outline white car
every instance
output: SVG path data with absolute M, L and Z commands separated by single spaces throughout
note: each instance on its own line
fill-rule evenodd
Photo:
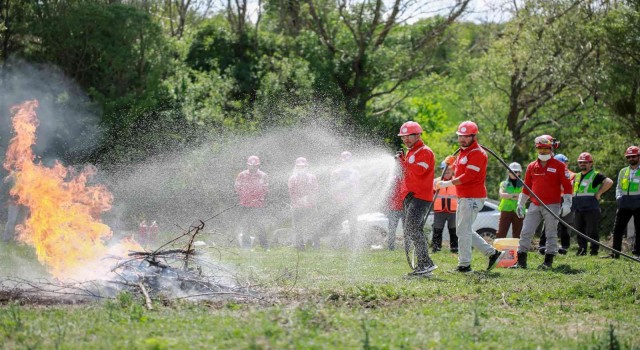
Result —
M 358 215 L 358 231 L 364 234 L 367 242 L 376 247 L 381 245 L 386 247 L 386 238 L 388 234 L 388 219 L 384 213 L 377 212 Z M 493 200 L 486 200 L 473 225 L 474 230 L 484 238 L 489 241 L 494 239 L 497 231 L 500 213 L 497 202 Z M 433 222 L 433 212 L 431 212 L 427 219 L 425 227 L 431 239 L 431 234 Z M 403 240 L 403 235 L 402 220 L 396 231 L 396 239 Z M 443 233 L 443 240 L 448 241 L 450 236 L 446 227 Z M 348 233 L 348 221 L 343 221 L 343 233 Z M 511 229 L 506 236 L 511 238 Z

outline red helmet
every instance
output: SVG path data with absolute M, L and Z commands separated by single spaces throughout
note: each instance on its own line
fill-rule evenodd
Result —
M 553 149 L 558 147 L 558 145 L 556 141 L 552 136 L 548 135 L 542 135 L 535 138 L 535 147 L 538 148 L 546 148 Z
M 470 121 L 463 121 L 458 127 L 456 134 L 462 136 L 476 135 L 479 132 L 478 127 L 474 122 Z
M 416 122 L 412 121 L 406 121 L 400 128 L 400 130 L 398 136 L 405 136 L 415 134 L 421 134 L 423 130 L 422 129 L 420 125 Z
M 352 153 L 348 151 L 345 151 L 341 153 L 340 158 L 341 161 L 350 161 L 352 156 Z
M 295 161 L 295 165 L 301 167 L 308 166 L 308 162 L 306 158 L 302 157 L 298 157 Z
M 593 159 L 590 153 L 586 152 L 584 152 L 580 154 L 578 158 L 578 162 L 593 162 Z
M 252 155 L 247 160 L 247 165 L 251 165 L 258 166 L 260 165 L 260 160 L 258 156 Z
M 636 146 L 631 146 L 629 147 L 628 147 L 625 153 L 625 157 L 630 156 L 639 156 L 640 154 L 640 148 Z

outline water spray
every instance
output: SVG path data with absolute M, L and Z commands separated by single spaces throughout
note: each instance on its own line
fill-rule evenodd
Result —
M 488 152 L 497 160 L 513 175 L 519 180 L 523 183 L 524 187 L 526 187 L 534 198 L 543 206 L 543 208 L 556 218 L 561 223 L 565 226 L 573 231 L 580 236 L 592 243 L 609 250 L 614 253 L 618 254 L 627 258 L 635 262 L 640 263 L 640 259 L 634 257 L 621 252 L 599 242 L 586 235 L 564 221 L 543 202 L 540 199 L 533 191 L 530 187 L 527 186 L 524 182 L 514 171 L 510 169 L 507 163 L 491 149 L 483 145 L 479 145 Z M 446 165 L 445 168 L 446 171 Z

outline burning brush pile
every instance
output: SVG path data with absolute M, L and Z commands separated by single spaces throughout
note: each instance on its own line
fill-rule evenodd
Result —
M 108 246 L 105 242 L 112 237 L 111 229 L 100 221 L 101 214 L 111 208 L 113 197 L 103 185 L 88 185 L 89 181 L 96 171 L 95 167 L 89 166 L 79 173 L 56 162 L 53 167 L 47 167 L 36 161 L 31 148 L 35 144 L 38 121 L 35 110 L 38 106 L 37 101 L 28 101 L 12 108 L 12 122 L 15 136 L 11 139 L 3 165 L 9 172 L 7 180 L 13 184 L 10 193 L 16 205 L 27 207 L 30 213 L 24 223 L 16 227 L 18 241 L 34 247 L 39 261 L 45 266 L 54 279 L 33 281 L 19 278 L 0 278 L 0 301 L 17 299 L 54 302 L 67 301 L 71 302 L 114 297 L 121 292 L 126 291 L 142 295 L 150 308 L 152 298 L 172 299 L 185 298 L 209 299 L 216 298 L 257 298 L 248 286 L 241 286 L 230 269 L 225 266 L 208 262 L 198 250 L 203 244 L 196 239 L 204 227 L 204 222 L 192 227 L 184 233 L 153 251 L 146 251 L 132 238 L 126 238 Z

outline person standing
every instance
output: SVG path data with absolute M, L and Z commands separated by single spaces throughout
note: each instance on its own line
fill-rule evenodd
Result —
M 300 157 L 295 160 L 295 165 L 293 174 L 288 178 L 288 188 L 290 196 L 292 211 L 292 218 L 293 228 L 295 232 L 295 247 L 300 250 L 304 249 L 306 240 L 311 240 L 313 246 L 317 248 L 319 245 L 319 237 L 314 232 L 313 228 L 317 205 L 318 187 L 318 182 L 316 176 L 308 172 L 308 163 L 307 158 Z
M 558 251 L 557 232 L 558 220 L 542 206 L 543 202 L 551 211 L 560 216 L 565 216 L 571 211 L 572 197 L 571 183 L 566 174 L 566 168 L 565 164 L 552 157 L 552 152 L 558 145 L 555 139 L 549 135 L 542 135 L 535 138 L 535 145 L 538 155 L 538 159 L 527 166 L 524 183 L 538 196 L 542 204 L 535 197 L 530 197 L 531 193 L 525 186 L 519 197 L 516 212 L 519 217 L 524 219 L 518 250 L 518 261 L 514 268 L 527 268 L 527 254 L 532 248 L 532 239 L 536 229 L 542 220 L 544 222 L 547 238 L 544 262 L 538 268 L 547 269 L 552 267 L 554 258 Z M 525 203 L 531 198 L 531 203 L 525 216 Z
M 496 238 L 504 238 L 506 237 L 510 227 L 512 228 L 512 238 L 520 238 L 520 233 L 522 229 L 523 219 L 518 217 L 516 213 L 517 203 L 517 199 L 522 191 L 523 185 L 522 181 L 520 180 L 510 172 L 507 172 L 508 178 L 500 184 L 499 195 L 501 199 L 498 208 L 500 212 L 498 230 L 496 234 Z M 508 167 L 520 178 L 522 171 L 522 166 L 516 162 L 512 162 Z
M 580 171 L 576 176 L 573 189 L 573 199 L 572 210 L 575 211 L 575 228 L 599 243 L 599 231 L 601 215 L 601 211 L 599 203 L 602 195 L 612 187 L 613 181 L 593 168 L 593 159 L 590 153 L 584 152 L 579 155 L 577 160 Z M 577 256 L 587 255 L 588 241 L 580 235 L 577 236 L 578 248 Z M 594 256 L 598 255 L 599 245 L 592 242 L 590 248 L 590 255 Z
M 450 250 L 453 254 L 458 252 L 458 238 L 456 232 L 456 220 L 457 200 L 456 189 L 454 185 L 440 190 L 435 198 L 433 207 L 434 211 L 433 233 L 432 242 L 432 250 L 434 253 L 442 250 L 442 242 L 445 223 L 447 226 L 450 238 Z M 446 167 L 446 163 L 443 161 L 440 166 L 441 169 L 446 169 L 443 176 L 434 180 L 434 183 L 442 180 L 447 181 L 452 179 L 454 170 L 450 167 Z
M 346 219 L 348 222 L 350 239 L 348 244 L 354 249 L 358 239 L 357 222 L 357 212 L 359 196 L 360 173 L 353 167 L 352 160 L 352 153 L 348 151 L 343 151 L 340 156 L 340 164 L 336 169 L 332 171 L 330 178 L 330 190 L 334 205 L 333 210 L 333 224 L 339 233 L 342 228 L 342 222 Z
M 570 247 L 571 237 L 569 228 L 558 221 L 557 233 L 558 231 L 558 237 L 560 241 L 560 246 L 558 249 L 558 253 L 562 255 L 566 255 Z M 570 181 L 573 187 L 576 174 L 568 168 L 569 159 L 563 154 L 558 154 L 554 156 L 554 158 L 564 163 L 567 168 L 565 175 Z M 543 229 L 539 244 L 539 254 L 544 255 L 546 251 L 546 236 L 544 228 Z M 575 213 L 573 207 L 570 213 L 560 218 L 570 225 L 574 224 Z
M 473 121 L 464 121 L 458 127 L 456 132 L 461 150 L 457 157 L 450 156 L 444 161 L 455 169 L 455 177 L 447 181 L 442 180 L 437 182 L 436 188 L 443 189 L 455 185 L 458 198 L 458 205 L 456 213 L 456 230 L 458 237 L 458 246 L 459 250 L 457 272 L 471 272 L 472 247 L 476 248 L 489 258 L 487 270 L 491 270 L 504 256 L 506 252 L 496 250 L 474 231 L 472 226 L 487 197 L 487 193 L 485 183 L 488 158 L 486 153 L 477 142 L 478 128 Z
M 264 209 L 266 196 L 269 190 L 269 186 L 267 174 L 259 170 L 260 160 L 258 156 L 253 155 L 247 158 L 247 169 L 239 173 L 235 181 L 235 190 L 239 198 L 239 205 L 241 209 L 240 225 L 242 232 L 242 246 L 247 249 L 251 248 L 251 234 L 256 234 L 262 247 L 267 250 L 268 244 L 266 235 L 265 218 L 265 214 Z
M 402 125 L 398 134 L 407 149 L 406 154 L 401 154 L 397 157 L 402 167 L 404 175 L 403 187 L 404 199 L 403 204 L 404 216 L 403 220 L 405 244 L 409 241 L 414 245 L 417 258 L 417 263 L 414 269 L 409 275 L 420 276 L 430 275 L 437 267 L 429 256 L 426 237 L 424 232 L 427 210 L 433 200 L 434 193 L 433 188 L 435 156 L 431 149 L 423 143 L 421 138 L 422 130 L 421 126 L 413 121 L 408 121 Z
M 389 250 L 395 250 L 396 232 L 400 220 L 403 216 L 403 200 L 406 193 L 402 192 L 403 180 L 402 169 L 398 167 L 393 177 L 391 190 L 387 198 L 386 207 L 386 212 L 388 220 L 388 233 L 387 242 Z
M 639 164 L 640 148 L 636 146 L 629 146 L 625 152 L 625 156 L 629 165 L 621 169 L 619 173 L 616 188 L 616 196 L 617 208 L 613 231 L 613 250 L 622 251 L 622 239 L 627 227 L 629 220 L 633 217 L 636 230 L 640 227 L 640 171 L 638 171 Z M 636 256 L 640 256 L 640 235 L 636 234 L 632 254 Z M 618 253 L 613 253 L 603 257 L 619 259 Z

